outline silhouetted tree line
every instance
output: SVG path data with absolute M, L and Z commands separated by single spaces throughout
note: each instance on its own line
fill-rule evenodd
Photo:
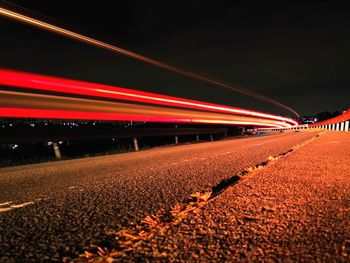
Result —
M 342 112 L 337 110 L 333 112 L 332 113 L 328 111 L 319 113 L 317 113 L 317 117 L 318 121 L 322 121 L 325 120 L 338 116 L 343 113 Z

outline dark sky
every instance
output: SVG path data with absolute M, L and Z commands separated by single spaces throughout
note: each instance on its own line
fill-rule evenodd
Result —
M 303 115 L 314 114 L 318 112 L 340 110 L 350 107 L 350 21 L 349 8 L 344 1 L 284 1 L 274 2 L 258 1 L 145 1 L 117 1 L 37 0 L 25 1 L 14 0 L 0 1 L 1 5 L 8 6 L 8 2 L 14 3 L 28 9 L 27 10 L 14 6 L 18 10 L 53 23 L 165 62 L 216 77 L 239 86 L 251 89 L 281 102 L 293 108 Z M 237 93 L 207 84 L 135 61 L 129 58 L 54 35 L 4 18 L 0 18 L 0 67 L 15 69 L 151 91 L 159 93 L 284 114 L 290 114 L 278 108 Z

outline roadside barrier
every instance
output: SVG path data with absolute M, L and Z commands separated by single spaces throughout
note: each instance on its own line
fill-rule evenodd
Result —
M 277 132 L 290 131 L 297 130 L 316 129 L 320 129 L 336 131 L 349 132 L 350 130 L 350 109 L 349 109 L 345 111 L 344 110 L 343 114 L 333 118 L 319 122 L 314 123 L 309 125 L 307 124 L 299 125 L 286 128 L 261 128 L 257 129 L 257 131 L 262 132 Z

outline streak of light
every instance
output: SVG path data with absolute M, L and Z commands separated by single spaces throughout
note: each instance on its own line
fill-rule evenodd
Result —
M 169 118 L 162 118 L 155 116 L 142 117 L 135 115 L 126 115 L 109 113 L 89 112 L 68 111 L 64 110 L 45 110 L 41 109 L 21 108 L 6 108 L 0 107 L 1 117 L 13 117 L 24 118 L 65 119 L 88 120 L 106 120 L 131 121 L 129 120 L 138 121 L 166 123 L 190 123 L 213 124 L 219 124 L 240 125 L 244 126 L 244 125 L 265 127 L 274 128 L 281 128 L 284 126 L 275 125 L 267 123 L 251 122 L 227 121 L 216 120 L 216 121 L 211 120 L 191 119 Z
M 299 114 L 293 109 L 277 101 L 250 90 L 235 86 L 229 83 L 214 79 L 201 74 L 192 72 L 185 69 L 179 68 L 145 56 L 132 52 L 110 44 L 91 38 L 45 22 L 39 20 L 4 8 L 0 8 L 0 15 L 10 18 L 17 21 L 55 33 L 76 40 L 115 52 L 143 62 L 149 64 L 195 79 L 238 92 L 258 99 L 278 106 L 285 109 L 299 117 Z
M 104 101 L 95 100 L 42 94 L 34 94 L 30 93 L 0 90 L 0 117 L 52 118 L 59 119 L 106 120 L 112 120 L 160 122 L 199 123 L 209 123 L 239 125 L 254 125 L 271 127 L 288 127 L 291 125 L 284 122 L 273 120 L 264 119 L 256 117 L 250 117 L 230 114 L 206 112 L 196 110 L 176 108 L 172 108 L 161 106 L 140 105 L 127 103 Z
M 18 204 L 14 204 L 8 207 L 0 207 L 0 213 L 2 212 L 6 212 L 14 209 L 26 207 L 26 206 L 34 204 L 34 202 L 26 202 L 24 203 Z
M 24 203 L 11 205 L 11 208 L 20 208 L 30 205 L 35 203 L 33 202 L 26 202 Z
M 10 86 L 40 90 L 57 92 L 107 98 L 152 104 L 193 109 L 216 112 L 219 112 L 254 117 L 258 117 L 266 119 L 276 120 L 288 123 L 292 125 L 297 125 L 298 123 L 291 119 L 279 116 L 254 111 L 245 109 L 231 107 L 175 97 L 146 92 L 123 88 L 105 85 L 72 80 L 46 76 L 3 69 L 0 69 L 0 85 Z
M 190 123 L 192 120 L 181 119 L 161 118 L 153 116 L 144 117 L 140 117 L 136 115 L 130 115 L 110 113 L 92 112 L 73 111 L 63 110 L 47 110 L 43 109 L 21 108 L 16 108 L 0 107 L 1 117 L 29 118 L 58 119 L 63 119 L 86 120 L 95 120 L 116 121 L 114 120 L 123 121 L 135 121 L 156 122 L 173 123 Z
M 0 203 L 0 208 L 2 206 L 6 206 L 11 204 L 13 202 L 11 201 L 7 201 L 9 202 Z
M 282 127 L 280 126 L 269 124 L 264 124 L 256 122 L 250 121 L 237 121 L 219 120 L 214 120 L 196 119 L 192 119 L 192 122 L 195 123 L 215 124 L 221 124 L 245 126 L 264 126 L 266 125 L 270 127 Z
M 8 207 L 4 207 L 6 208 L 0 208 L 0 212 L 6 212 L 12 210 L 12 208 Z

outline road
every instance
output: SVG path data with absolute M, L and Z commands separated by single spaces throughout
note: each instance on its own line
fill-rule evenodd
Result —
M 155 227 L 147 239 L 134 245 L 128 256 L 132 261 L 143 260 L 205 262 L 262 262 L 350 262 L 350 135 L 343 132 L 327 132 L 280 159 L 270 162 L 262 168 L 247 174 L 235 185 L 227 188 L 224 192 L 209 201 L 199 213 L 191 213 L 179 223 L 167 222 L 159 227 Z
M 98 246 L 107 246 L 113 239 L 112 232 L 120 230 L 127 226 L 137 223 L 144 217 L 161 209 L 168 209 L 172 206 L 189 198 L 195 192 L 211 191 L 221 182 L 250 167 L 265 161 L 270 157 L 287 152 L 293 147 L 315 137 L 318 132 L 297 132 L 269 136 L 251 137 L 214 142 L 153 149 L 147 151 L 73 160 L 0 169 L 0 225 L 5 227 L 0 227 L 0 262 L 26 262 L 61 261 L 64 256 L 74 258 L 85 250 L 92 250 Z

